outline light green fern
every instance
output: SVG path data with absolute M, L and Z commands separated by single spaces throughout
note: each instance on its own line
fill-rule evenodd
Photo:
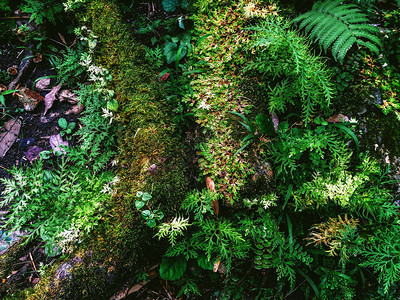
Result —
M 334 58 L 342 62 L 349 49 L 355 44 L 359 46 L 365 46 L 373 52 L 379 55 L 379 49 L 382 45 L 381 41 L 376 34 L 380 33 L 378 28 L 368 23 L 369 21 L 365 13 L 358 9 L 356 5 L 350 4 L 341 4 L 342 0 L 329 0 L 322 2 L 320 1 L 315 3 L 311 11 L 305 13 L 292 20 L 298 22 L 300 29 L 304 29 L 307 34 L 310 34 L 310 38 L 319 43 L 326 51 L 331 47 L 332 54 Z

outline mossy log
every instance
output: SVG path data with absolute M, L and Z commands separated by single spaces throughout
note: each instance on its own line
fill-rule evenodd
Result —
M 184 176 L 186 166 L 185 157 L 170 117 L 172 114 L 165 100 L 163 89 L 156 76 L 146 60 L 143 47 L 135 41 L 123 19 L 115 1 L 105 0 L 94 0 L 87 3 L 86 12 L 79 16 L 83 24 L 88 26 L 99 39 L 95 56 L 96 64 L 107 68 L 112 75 L 113 79 L 108 87 L 114 90 L 119 104 L 118 121 L 119 131 L 118 168 L 117 173 L 119 183 L 111 203 L 107 204 L 107 214 L 99 228 L 86 240 L 80 248 L 68 258 L 59 261 L 40 281 L 27 299 L 107 299 L 119 286 L 124 278 L 132 276 L 151 259 L 159 260 L 165 248 L 154 238 L 155 230 L 148 227 L 134 205 L 137 191 L 150 192 L 153 197 L 150 204 L 152 208 L 161 210 L 165 215 L 165 220 L 172 216 L 178 209 L 181 200 L 186 193 L 187 183 Z

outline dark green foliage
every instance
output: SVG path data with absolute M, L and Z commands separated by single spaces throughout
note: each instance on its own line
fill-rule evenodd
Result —
M 61 59 L 57 58 L 56 64 L 57 68 L 57 76 L 61 83 L 65 84 L 69 87 L 75 87 L 78 82 L 82 82 L 84 78 L 86 68 L 81 64 L 82 56 L 84 52 L 83 47 L 79 42 L 76 50 L 69 48 L 68 47 L 66 52 Z
M 397 287 L 400 280 L 400 243 L 399 239 L 400 231 L 400 224 L 393 224 L 389 226 L 383 226 L 374 232 L 373 236 L 366 243 L 365 247 L 361 248 L 359 252 L 364 258 L 360 265 L 364 267 L 372 267 L 378 275 L 378 279 L 383 287 L 384 293 L 388 293 L 391 287 L 397 285 Z
M 11 10 L 10 6 L 9 5 L 9 0 L 0 0 L 0 13 L 2 14 L 6 12 L 10 12 Z
M 256 70 L 266 76 L 265 81 L 278 81 L 275 85 L 269 84 L 270 91 L 268 94 L 269 108 L 270 112 L 282 112 L 286 111 L 289 104 L 294 105 L 298 105 L 298 97 L 301 101 L 302 112 L 306 123 L 316 109 L 326 110 L 334 96 L 334 90 L 330 78 L 331 74 L 321 59 L 317 56 L 313 55 L 306 39 L 290 28 L 289 22 L 280 17 L 268 16 L 260 25 L 252 28 L 255 32 L 256 41 L 252 44 L 257 51 L 253 61 L 245 68 L 248 70 Z
M 186 260 L 183 256 L 179 256 L 179 257 L 170 258 L 168 257 L 164 257 L 160 266 L 160 277 L 165 280 L 176 280 L 180 278 L 184 273 L 186 269 L 186 264 L 187 264 Z
M 278 130 L 278 138 L 275 142 L 270 144 L 270 149 L 269 153 L 273 162 L 276 167 L 277 175 L 281 177 L 284 181 L 293 181 L 298 183 L 303 181 L 307 178 L 310 178 L 314 173 L 321 172 L 338 167 L 342 158 L 349 157 L 350 153 L 343 143 L 343 133 L 338 129 L 333 126 L 325 126 L 321 125 L 313 129 L 303 129 L 294 127 L 288 130 Z M 280 128 L 284 127 L 285 122 L 280 124 Z
M 379 29 L 372 25 L 368 24 L 369 21 L 366 15 L 362 12 L 354 4 L 342 4 L 342 0 L 329 0 L 323 2 L 319 1 L 315 3 L 311 11 L 301 15 L 293 20 L 300 23 L 299 27 L 310 34 L 310 38 L 315 40 L 323 47 L 326 52 L 332 46 L 332 54 L 334 58 L 342 62 L 349 49 L 355 44 L 366 47 L 378 55 L 382 42 L 377 36 Z
M 296 267 L 303 265 L 301 264 L 309 265 L 313 260 L 308 253 L 305 252 L 299 244 L 294 241 L 292 237 L 286 238 L 282 232 L 280 232 L 275 220 L 270 214 L 263 212 L 258 215 L 253 216 L 253 218 L 249 218 L 249 216 L 241 216 L 241 221 L 239 222 L 239 226 L 244 229 L 245 235 L 252 239 L 254 255 L 254 268 L 258 270 L 271 268 L 275 269 L 279 280 L 283 278 L 287 278 L 293 288 L 296 278 Z
M 177 7 L 186 8 L 187 8 L 189 4 L 189 0 L 163 0 L 162 3 L 163 7 L 166 12 L 174 12 Z
M 92 169 L 96 171 L 104 167 L 113 155 L 116 144 L 116 136 L 117 128 L 112 122 L 112 114 L 109 118 L 104 116 L 104 110 L 107 106 L 107 103 L 112 100 L 113 92 L 109 91 L 104 92 L 92 85 L 80 85 L 80 89 L 76 91 L 81 104 L 85 105 L 86 109 L 82 114 L 80 120 L 83 126 L 74 134 L 79 136 L 81 144 L 79 149 L 70 149 L 71 158 L 79 165 L 90 164 Z
M 46 20 L 54 25 L 59 22 L 61 16 L 64 11 L 64 8 L 61 1 L 55 0 L 25 0 L 25 2 L 22 6 L 21 9 L 27 13 L 32 14 L 30 19 L 34 21 L 38 24 L 43 24 Z

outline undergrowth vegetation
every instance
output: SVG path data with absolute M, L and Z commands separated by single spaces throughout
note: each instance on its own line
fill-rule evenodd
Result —
M 138 3 L 133 1 L 69 0 L 64 2 L 25 0 L 21 6 L 38 25 L 55 24 L 59 15 L 66 11 L 76 16 L 80 24 L 73 32 L 76 43 L 59 51 L 53 61 L 58 84 L 73 88 L 84 110 L 80 115 L 78 129 L 72 134 L 77 144 L 63 147 L 23 168 L 13 167 L 10 178 L 0 179 L 5 187 L 1 204 L 9 208 L 4 228 L 26 232 L 26 242 L 37 239 L 44 244 L 47 256 L 62 257 L 56 267 L 47 270 L 30 298 L 109 298 L 134 274 L 145 282 L 147 269 L 137 273 L 137 269 L 159 264 L 157 276 L 168 282 L 164 287 L 171 296 L 188 299 L 280 299 L 294 297 L 309 299 L 395 299 L 399 297 L 400 261 L 400 224 L 396 185 L 397 167 L 383 164 L 382 157 L 363 144 L 357 121 L 338 110 L 345 101 L 359 101 L 363 90 L 372 88 L 383 99 L 367 104 L 377 110 L 370 116 L 348 112 L 353 117 L 383 119 L 386 114 L 392 117 L 391 123 L 400 120 L 398 96 L 398 12 L 398 2 L 386 8 L 376 1 L 319 1 L 302 14 L 286 1 L 212 1 L 208 0 L 162 1 L 161 19 L 137 12 Z M 71 271 L 67 283 L 59 279 L 57 268 L 64 262 L 79 257 L 79 262 Z M 10 12 L 8 1 L 0 1 L 0 13 Z M 74 131 L 65 120 L 64 135 Z M 135 16 L 135 22 L 126 23 L 127 15 Z

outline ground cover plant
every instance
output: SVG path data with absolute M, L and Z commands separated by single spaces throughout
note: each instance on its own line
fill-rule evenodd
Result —
M 9 34 L 0 36 L 6 43 L 0 49 L 1 121 L 0 142 L 1 222 L 0 256 L 1 295 L 5 299 L 310 299 L 395 299 L 399 297 L 399 191 L 400 165 L 398 144 L 400 115 L 398 104 L 398 1 L 315 1 L 306 5 L 300 1 L 217 1 L 203 0 L 181 1 L 80 0 L 56 1 L 27 0 L 15 2 L 0 0 L 0 24 Z

